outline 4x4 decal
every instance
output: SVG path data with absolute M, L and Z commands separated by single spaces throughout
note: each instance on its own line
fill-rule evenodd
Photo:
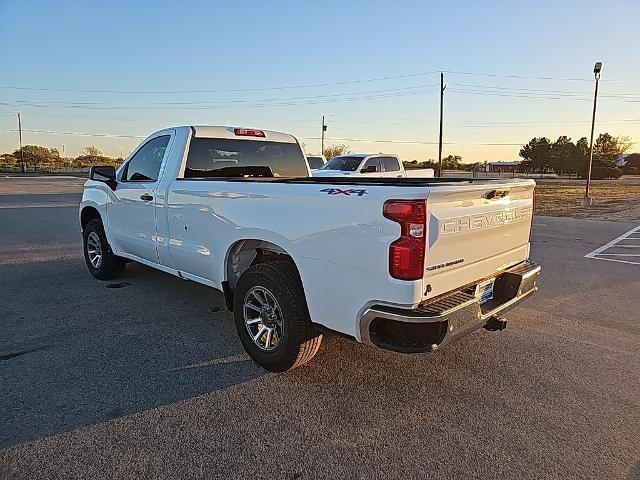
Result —
M 327 188 L 319 191 L 329 194 L 327 195 L 338 195 L 342 194 L 348 196 L 355 195 L 360 197 L 369 193 L 364 189 L 347 189 L 345 190 L 337 188 Z

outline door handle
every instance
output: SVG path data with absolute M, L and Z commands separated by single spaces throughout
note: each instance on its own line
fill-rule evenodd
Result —
M 145 193 L 140 196 L 140 199 L 144 201 L 151 201 L 153 200 L 153 196 Z

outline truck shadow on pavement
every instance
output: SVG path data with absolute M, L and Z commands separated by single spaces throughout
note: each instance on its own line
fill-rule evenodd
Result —
M 114 282 L 100 282 L 89 275 L 82 259 L 36 260 L 28 263 L 0 264 L 0 278 L 3 284 L 3 314 L 0 320 L 0 377 L 4 386 L 0 402 L 0 448 L 71 430 L 228 387 L 267 374 L 246 356 L 237 337 L 231 314 L 224 309 L 222 294 L 213 289 L 179 279 L 135 263 L 129 264 L 123 277 Z
M 545 320 L 543 314 L 522 307 L 513 328 L 500 333 L 479 332 L 450 345 L 434 356 L 408 356 L 363 346 L 333 335 L 326 338 L 317 357 L 308 365 L 282 375 L 269 375 L 246 358 L 237 337 L 230 313 L 221 308 L 223 296 L 214 290 L 132 263 L 123 277 L 114 282 L 99 282 L 87 273 L 83 260 L 76 255 L 59 260 L 4 256 L 0 261 L 4 316 L 0 316 L 0 377 L 3 389 L 0 401 L 0 448 L 70 431 L 74 433 L 0 451 L 1 466 L 23 478 L 73 476 L 71 472 L 80 471 L 85 478 L 115 477 L 144 463 L 150 476 L 183 478 L 185 462 L 218 478 L 249 478 L 257 476 L 277 478 L 303 478 L 301 472 L 324 472 L 335 458 L 331 477 L 344 478 L 348 469 L 365 472 L 384 455 L 378 467 L 381 478 L 420 473 L 483 472 L 487 478 L 638 478 L 638 464 L 631 465 L 637 443 L 635 357 L 625 353 L 600 355 L 594 368 L 594 347 L 577 343 L 568 350 L 567 338 L 548 334 L 557 317 Z M 603 438 L 616 454 L 593 460 L 593 444 L 584 438 Z M 274 448 L 281 452 L 276 462 L 246 461 L 263 458 Z M 274 429 L 261 412 L 269 412 L 277 422 Z

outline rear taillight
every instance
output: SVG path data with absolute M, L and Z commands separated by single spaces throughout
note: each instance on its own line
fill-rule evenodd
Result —
M 384 203 L 383 216 L 398 223 L 401 227 L 401 236 L 390 245 L 389 264 L 390 275 L 394 278 L 404 280 L 417 280 L 423 278 L 424 260 L 426 241 L 426 202 L 422 200 L 414 201 L 391 200 Z
M 234 128 L 234 134 L 237 136 L 244 136 L 263 137 L 264 139 L 265 135 L 264 131 L 252 129 L 240 128 Z

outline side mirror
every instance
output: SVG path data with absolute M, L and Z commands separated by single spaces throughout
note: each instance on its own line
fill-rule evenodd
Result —
M 377 166 L 374 165 L 370 165 L 365 167 L 360 170 L 361 173 L 372 173 L 377 172 Z
M 89 174 L 89 178 L 92 180 L 103 182 L 107 184 L 110 188 L 115 189 L 116 183 L 116 172 L 115 167 L 111 166 L 94 166 L 90 168 Z

